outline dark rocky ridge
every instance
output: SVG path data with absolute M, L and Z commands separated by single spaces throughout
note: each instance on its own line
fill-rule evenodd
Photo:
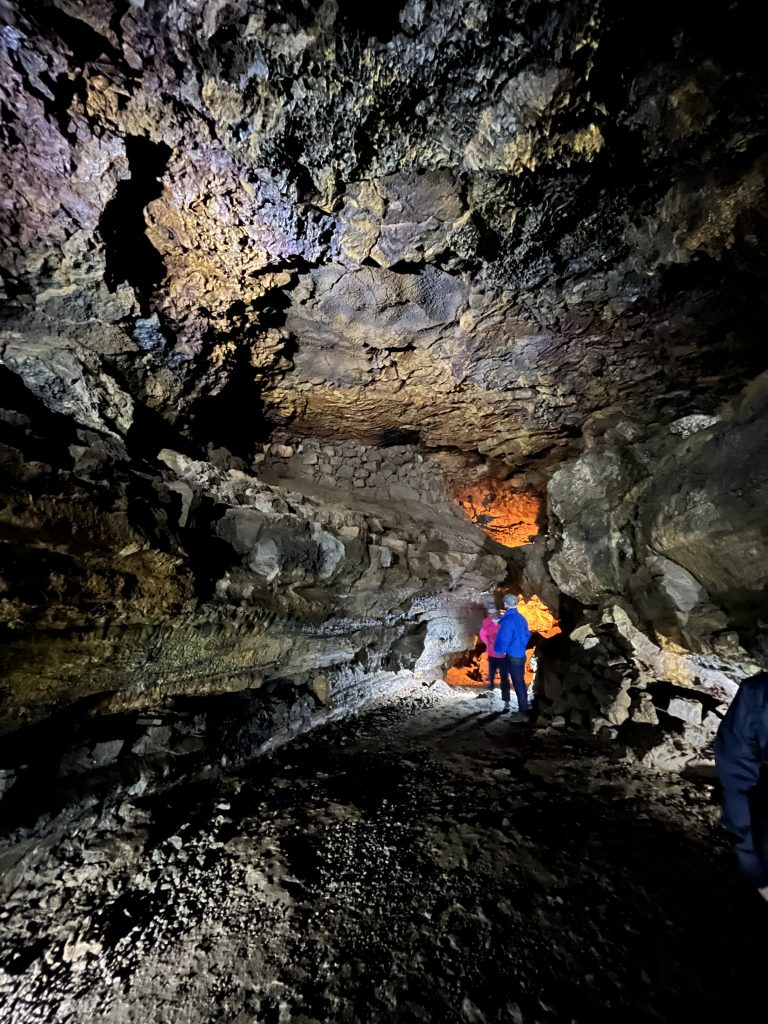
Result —
M 4 292 L 0 337 L 2 728 L 11 731 L 88 697 L 100 713 L 144 712 L 175 698 L 258 688 L 286 680 L 329 712 L 357 705 L 415 673 L 428 680 L 472 640 L 473 602 L 505 579 L 558 605 L 572 640 L 551 644 L 540 693 L 543 717 L 604 732 L 658 725 L 672 698 L 656 684 L 701 689 L 714 715 L 752 664 L 765 659 L 765 418 L 758 375 L 765 370 L 766 73 L 755 11 L 748 4 L 644 5 L 409 1 L 367 16 L 349 2 L 3 2 L 0 263 Z M 548 488 L 551 536 L 515 556 L 493 544 L 449 505 L 450 483 L 484 474 L 505 478 L 523 473 L 527 488 Z M 328 445 L 334 484 L 263 460 L 265 443 L 303 455 Z

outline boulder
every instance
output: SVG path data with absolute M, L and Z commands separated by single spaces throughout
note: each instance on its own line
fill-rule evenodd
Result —
M 636 463 L 622 451 L 611 448 L 592 448 L 554 474 L 547 490 L 549 512 L 557 525 L 558 548 L 549 560 L 549 571 L 561 591 L 587 605 L 598 604 L 611 594 L 622 594 L 632 571 L 634 554 L 632 538 L 627 526 L 632 514 L 632 489 L 643 476 Z
M 691 725 L 696 726 L 701 724 L 703 711 L 702 705 L 699 700 L 676 697 L 671 699 L 666 712 L 671 716 L 681 720 Z
M 141 754 L 139 755 L 158 753 L 167 750 L 169 746 L 171 738 L 172 730 L 171 726 L 159 725 L 151 725 L 146 727 L 144 732 L 132 745 L 131 749 L 134 754 Z
M 114 739 L 99 742 L 94 745 L 91 754 L 93 760 L 96 765 L 101 766 L 109 764 L 116 760 L 123 748 L 125 740 L 121 739 Z
M 19 376 L 30 391 L 52 412 L 69 417 L 81 426 L 115 437 L 126 434 L 133 421 L 134 401 L 105 370 L 98 357 L 73 342 L 64 345 L 55 337 L 31 340 L 22 340 L 7 333 L 0 333 L 0 366 L 5 366 Z
M 640 692 L 637 696 L 636 702 L 633 706 L 630 715 L 632 722 L 637 724 L 646 725 L 658 725 L 659 721 L 657 711 L 649 694 L 645 692 Z
M 651 484 L 638 506 L 642 541 L 686 571 L 735 622 L 768 620 L 768 523 L 764 512 L 768 501 L 768 465 L 764 456 L 768 442 L 768 375 L 761 376 L 722 412 L 716 423 L 686 438 L 656 467 Z

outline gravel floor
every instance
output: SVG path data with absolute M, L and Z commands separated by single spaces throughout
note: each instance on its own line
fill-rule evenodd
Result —
M 365 715 L 327 728 L 228 780 L 177 788 L 161 797 L 128 797 L 116 810 L 100 812 L 98 804 L 82 826 L 28 852 L 0 911 L 0 1019 L 6 1024 L 38 1022 L 265 1022 L 503 1022 L 762 1021 L 765 1012 L 749 1009 L 761 975 L 768 921 L 762 907 L 740 892 L 719 832 L 711 786 L 645 775 L 563 736 L 536 733 L 472 692 L 437 690 L 402 698 Z

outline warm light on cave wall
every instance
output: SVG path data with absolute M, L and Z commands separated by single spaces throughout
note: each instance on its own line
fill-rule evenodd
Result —
M 508 481 L 485 476 L 469 484 L 456 485 L 454 489 L 455 500 L 470 518 L 491 538 L 508 547 L 520 547 L 531 543 L 542 531 L 542 501 L 537 495 L 516 490 Z M 518 609 L 527 620 L 532 633 L 543 639 L 560 633 L 560 627 L 551 612 L 538 596 L 534 595 L 527 599 L 519 596 Z M 467 686 L 479 686 L 487 683 L 488 671 L 487 655 L 483 652 L 479 655 L 468 654 L 464 664 L 451 667 L 446 674 L 446 680 L 450 685 Z M 534 651 L 532 646 L 527 652 L 526 667 L 526 681 L 529 686 L 534 676 L 529 663 Z
M 548 638 L 560 633 L 561 631 L 557 621 L 550 610 L 538 596 L 534 595 L 527 599 L 518 596 L 518 609 L 527 621 L 532 633 L 537 633 L 544 638 Z
M 543 638 L 548 638 L 561 633 L 560 628 L 553 614 L 538 596 L 534 595 L 527 599 L 518 597 L 518 610 L 526 619 L 532 632 Z M 446 679 L 449 685 L 464 686 L 484 686 L 488 679 L 488 665 L 487 656 L 485 652 L 472 656 L 468 664 L 453 666 L 447 670 Z M 529 687 L 534 679 L 530 663 L 535 648 L 530 647 L 527 652 L 525 671 L 526 682 Z M 498 674 L 494 685 L 499 686 Z
M 516 547 L 528 544 L 541 532 L 541 499 L 532 493 L 522 493 L 512 488 L 509 482 L 491 477 L 482 477 L 470 484 L 456 486 L 454 492 L 456 501 L 469 517 L 493 539 L 506 546 Z

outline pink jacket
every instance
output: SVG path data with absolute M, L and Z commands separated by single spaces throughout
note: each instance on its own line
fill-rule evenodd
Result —
M 503 657 L 504 655 L 496 652 L 493 644 L 499 629 L 499 622 L 494 620 L 489 616 L 484 619 L 479 634 L 480 639 L 486 646 L 486 650 L 488 657 Z

